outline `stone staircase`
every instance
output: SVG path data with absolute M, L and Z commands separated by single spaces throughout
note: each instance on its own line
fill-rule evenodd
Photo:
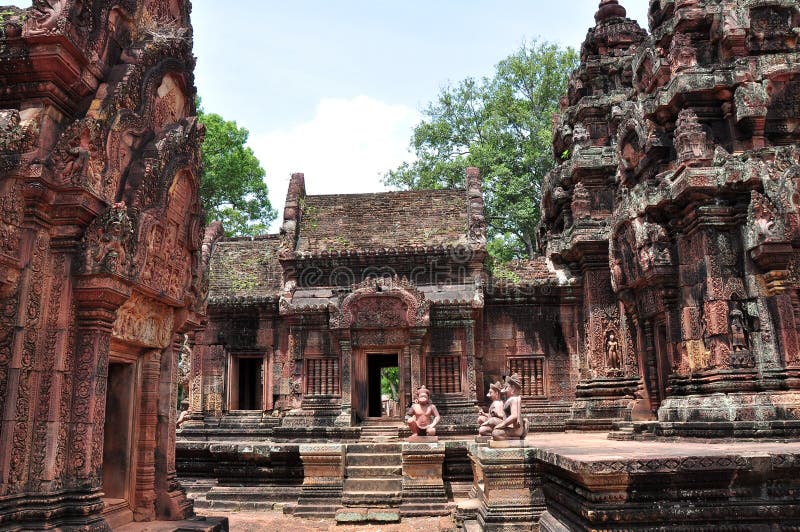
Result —
M 220 420 L 218 429 L 270 429 L 280 425 L 281 419 L 264 414 L 262 411 L 240 410 L 232 410 L 225 413 Z
M 400 443 L 365 442 L 347 445 L 345 472 L 342 499 L 343 508 L 337 511 L 336 518 L 339 523 L 373 521 L 388 522 L 400 520 L 399 507 L 402 501 L 402 456 Z M 382 433 L 375 437 L 388 437 Z
M 369 442 L 384 443 L 397 442 L 399 438 L 400 423 L 379 421 L 369 421 L 362 424 L 361 429 L 360 442 Z

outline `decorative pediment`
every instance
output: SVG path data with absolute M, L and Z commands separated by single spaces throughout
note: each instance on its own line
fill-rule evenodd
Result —
M 369 279 L 352 287 L 354 291 L 341 301 L 341 305 L 330 305 L 330 328 L 335 329 L 362 328 L 388 328 L 427 327 L 430 322 L 430 302 L 406 278 L 390 277 Z

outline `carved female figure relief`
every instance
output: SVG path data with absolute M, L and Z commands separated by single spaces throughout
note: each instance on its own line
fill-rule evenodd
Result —
M 739 308 L 735 307 L 730 311 L 729 322 L 730 320 L 731 349 L 733 353 L 748 350 L 748 332 L 743 312 Z
M 607 367 L 610 369 L 621 369 L 622 365 L 619 341 L 615 332 L 613 329 L 609 329 L 606 334 L 605 349 Z

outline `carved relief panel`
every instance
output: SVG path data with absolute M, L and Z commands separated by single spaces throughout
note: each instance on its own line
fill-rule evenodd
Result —
M 119 309 L 112 333 L 115 338 L 141 346 L 156 348 L 166 348 L 169 344 L 174 323 L 174 313 L 173 308 L 157 302 L 138 293 L 134 293 L 123 306 Z

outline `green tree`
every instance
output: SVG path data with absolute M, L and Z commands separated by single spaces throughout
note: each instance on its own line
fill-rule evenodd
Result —
M 198 100 L 198 119 L 206 128 L 205 139 L 201 148 L 203 167 L 200 190 L 201 200 L 208 221 L 215 220 L 221 221 L 228 236 L 263 234 L 267 232 L 269 225 L 277 215 L 268 198 L 268 188 L 264 181 L 265 173 L 252 149 L 246 146 L 249 134 L 248 130 L 214 113 L 205 113 Z
M 493 260 L 504 263 L 514 258 L 531 257 L 535 255 L 535 232 L 540 217 L 541 179 L 554 165 L 551 143 L 552 114 L 557 111 L 560 97 L 566 90 L 567 76 L 577 66 L 578 56 L 572 48 L 561 49 L 556 44 L 531 41 L 498 63 L 492 76 L 479 79 L 469 78 L 442 89 L 436 101 L 430 103 L 423 112 L 424 118 L 414 129 L 411 145 L 417 159 L 385 174 L 384 181 L 388 186 L 409 189 L 464 187 L 464 173 L 467 166 L 479 167 L 482 173 L 488 226 L 488 251 Z

